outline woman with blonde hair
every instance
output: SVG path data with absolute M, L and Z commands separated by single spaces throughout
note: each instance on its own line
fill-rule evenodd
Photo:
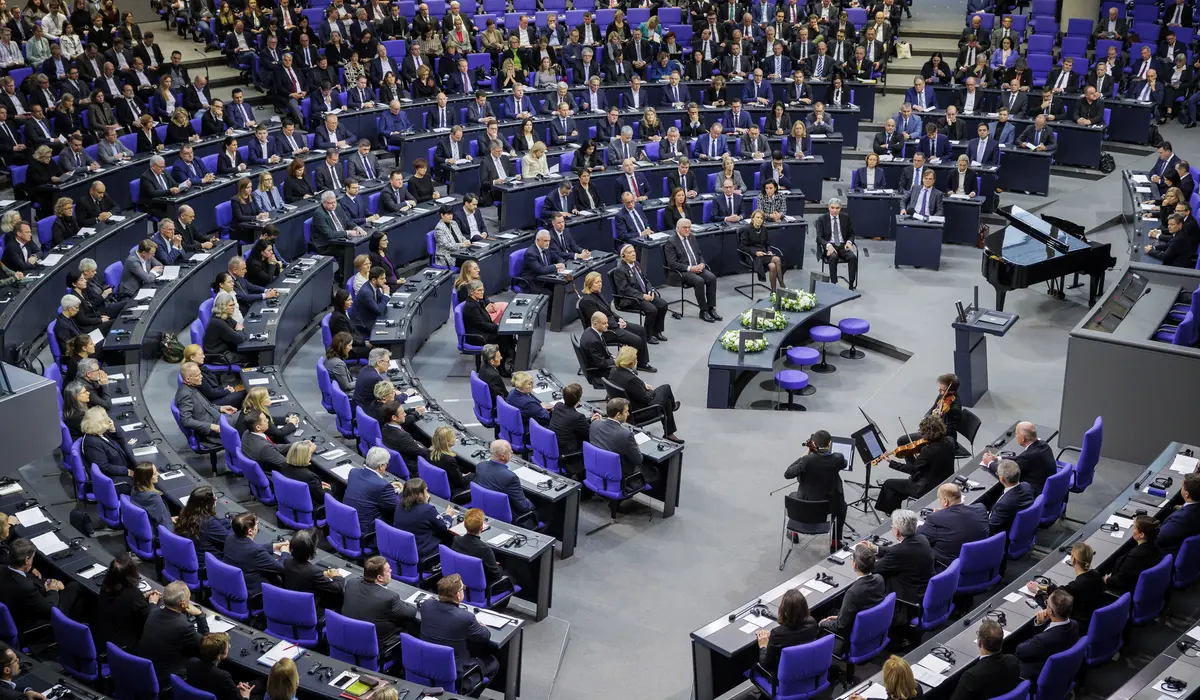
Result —
M 150 100 L 150 112 L 157 120 L 168 121 L 173 119 L 177 104 L 175 96 L 172 90 L 173 81 L 170 75 L 163 75 L 159 80 L 157 87 Z
M 759 280 L 769 279 L 770 289 L 773 294 L 778 286 L 784 286 L 783 275 L 783 266 L 777 249 L 769 245 L 769 234 L 766 224 L 766 212 L 760 207 L 752 213 L 749 220 L 738 232 L 738 250 L 749 257 L 753 265 L 753 270 Z M 773 181 L 767 181 L 766 185 L 774 185 Z
M 296 666 L 290 658 L 282 658 L 271 667 L 265 689 L 265 700 L 295 700 L 299 685 L 299 678 Z
M 432 437 L 430 451 L 430 463 L 446 472 L 447 477 L 452 493 L 452 499 L 457 503 L 464 504 L 470 501 L 469 485 L 474 473 L 464 473 L 455 453 L 453 447 L 456 443 L 456 434 L 449 426 L 439 426 Z
M 112 480 L 118 493 L 130 494 L 132 487 L 132 474 L 137 462 L 128 443 L 115 433 L 115 424 L 103 407 L 94 406 L 86 411 L 81 421 L 80 428 L 83 434 L 82 455 L 85 464 L 94 464 L 100 472 Z
M 585 276 L 578 303 L 579 316 L 586 326 L 590 326 L 590 322 L 595 313 L 602 313 L 608 320 L 608 329 L 601 336 L 606 343 L 614 343 L 635 348 L 637 353 L 637 368 L 641 371 L 652 373 L 658 371 L 649 362 L 648 343 L 658 344 L 659 340 L 649 338 L 646 330 L 643 326 L 628 322 L 616 315 L 611 305 L 601 294 L 603 286 L 603 276 L 598 272 L 592 271 Z
M 790 158 L 804 158 L 806 152 L 809 147 L 807 131 L 803 119 L 796 119 L 792 124 L 791 129 L 787 137 L 784 138 L 783 147 L 785 157 Z
M 189 119 L 187 110 L 181 107 L 173 108 L 167 128 L 165 143 L 169 145 L 180 144 L 199 141 L 200 137 L 196 132 Z M 169 80 L 169 76 L 164 76 L 164 80 Z
M 360 254 L 354 258 L 353 263 L 356 272 L 351 279 L 352 291 L 355 296 L 364 284 L 368 283 L 369 275 L 372 265 L 369 255 L 365 254 Z
M 652 107 L 647 107 L 644 111 L 643 116 L 639 125 L 639 135 L 642 140 L 657 142 L 662 140 L 664 130 L 661 122 L 659 121 L 656 110 Z
M 237 351 L 238 346 L 246 341 L 247 335 L 243 330 L 243 324 L 235 321 L 232 316 L 238 305 L 234 294 L 222 291 L 216 295 L 212 308 L 212 316 L 206 326 L 202 345 L 206 355 L 217 359 L 224 364 L 248 364 L 249 357 Z
M 740 172 L 736 170 L 734 158 L 727 153 L 722 156 L 722 169 L 721 174 L 718 178 L 718 182 L 722 182 L 726 179 L 732 180 L 734 185 L 734 190 L 736 194 L 743 194 L 746 189 L 746 184 Z
M 677 437 L 674 415 L 680 405 L 675 399 L 672 388 L 667 384 L 655 387 L 644 382 L 637 374 L 637 350 L 627 345 L 618 350 L 614 366 L 608 376 L 609 381 L 624 391 L 630 403 L 630 413 L 635 412 L 653 405 L 659 406 L 663 413 L 662 425 L 665 438 L 683 444 L 683 440 Z M 652 481 L 654 477 L 650 474 L 645 474 L 645 464 L 642 469 L 648 481 Z
M 481 279 L 480 267 L 476 260 L 466 260 L 461 267 L 459 274 L 454 283 L 454 287 L 457 292 L 459 301 L 464 301 L 467 297 L 467 291 L 466 286 L 472 281 Z M 489 299 L 485 295 L 483 302 L 493 322 L 498 323 L 503 316 L 504 310 L 508 307 L 508 302 L 496 302 Z
M 184 347 L 182 362 L 193 362 L 200 368 L 202 380 L 199 390 L 213 405 L 238 407 L 244 402 L 247 392 L 236 388 L 237 382 L 223 382 L 221 377 L 205 367 L 205 355 L 202 347 L 197 344 L 190 344 Z
M 293 413 L 288 414 L 283 422 L 276 421 L 270 411 L 270 399 L 269 390 L 263 386 L 256 386 L 248 389 L 247 394 L 242 404 L 242 410 L 235 424 L 240 434 L 250 428 L 245 422 L 244 416 L 254 411 L 260 411 L 268 417 L 269 423 L 266 434 L 274 443 L 281 444 L 286 442 L 288 436 L 295 432 L 299 423 L 299 417 Z
M 253 193 L 253 199 L 260 211 L 269 213 L 283 210 L 284 202 L 279 190 L 274 186 L 273 175 L 269 172 L 262 172 L 259 177 L 257 187 Z
M 521 161 L 522 167 L 522 178 L 528 180 L 539 175 L 549 175 L 549 170 L 546 157 L 547 147 L 543 141 L 537 141 L 526 155 L 522 157 Z

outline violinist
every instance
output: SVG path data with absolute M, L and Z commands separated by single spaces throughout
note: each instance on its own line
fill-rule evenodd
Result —
M 916 449 L 915 456 L 910 463 L 893 461 L 889 464 L 893 469 L 908 474 L 908 478 L 887 479 L 883 482 L 876 506 L 877 511 L 889 514 L 902 505 L 905 498 L 919 498 L 953 474 L 954 468 L 955 443 L 946 434 L 945 426 L 940 415 L 933 411 L 921 420 L 918 437 L 912 444 L 912 449 L 898 448 L 887 454 L 893 456 L 899 451 L 910 454 Z
M 832 439 L 829 432 L 821 429 L 812 434 L 806 444 L 808 453 L 794 462 L 785 470 L 784 479 L 800 479 L 797 495 L 800 499 L 812 501 L 828 501 L 832 512 L 836 520 L 835 539 L 831 544 L 831 552 L 836 551 L 840 545 L 847 509 L 840 472 L 847 467 L 844 455 L 831 451 Z
M 939 376 L 937 380 L 938 394 L 928 414 L 936 414 L 940 416 L 945 426 L 946 433 L 952 442 L 957 440 L 957 432 L 962 416 L 962 406 L 957 394 L 959 382 L 957 376 L 951 372 Z M 897 442 L 898 447 L 918 438 L 919 433 L 912 433 L 907 436 L 901 436 Z

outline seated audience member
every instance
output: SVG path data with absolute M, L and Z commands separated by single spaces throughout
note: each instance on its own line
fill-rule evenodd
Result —
M 807 600 L 798 589 L 793 588 L 786 591 L 780 600 L 778 614 L 778 625 L 771 630 L 759 629 L 756 634 L 759 651 L 759 663 L 763 669 L 772 674 L 777 672 L 782 651 L 786 648 L 811 642 L 822 636 L 822 631 L 815 619 L 811 617 Z
M 663 414 L 663 435 L 669 440 L 679 443 L 685 442 L 676 435 L 676 426 L 674 415 L 680 405 L 673 395 L 673 390 L 669 384 L 663 384 L 656 387 L 643 382 L 637 374 L 637 350 L 630 346 L 623 346 L 618 350 L 615 365 L 609 374 L 609 381 L 624 392 L 626 398 L 630 401 L 631 411 L 637 411 L 655 405 L 661 407 Z
M 995 697 L 1012 691 L 1020 682 L 1020 665 L 1015 655 L 1003 653 L 1004 629 L 999 622 L 986 617 L 981 622 L 976 634 L 976 643 L 980 653 L 979 658 L 962 673 L 950 700 L 972 700 L 983 697 Z
M 413 477 L 406 481 L 401 492 L 400 502 L 394 511 L 392 523 L 394 527 L 412 533 L 416 539 L 418 554 L 422 559 L 427 559 L 437 554 L 439 544 L 448 544 L 452 536 L 446 522 L 436 508 L 429 503 L 430 497 L 426 483 L 420 478 Z M 453 507 L 448 505 L 445 511 L 445 515 L 454 516 L 456 512 Z
M 1021 448 L 1013 459 L 1019 467 L 1021 480 L 1031 486 L 1036 496 L 1041 493 L 1046 480 L 1057 472 L 1057 465 L 1052 447 L 1043 440 L 1038 439 L 1036 427 L 1032 422 L 1022 422 L 1017 425 L 1015 434 L 1017 445 Z M 989 451 L 984 454 L 982 460 L 984 465 L 995 470 L 994 464 L 1001 458 Z
M 136 460 L 128 443 L 117 435 L 115 426 L 109 414 L 102 407 L 92 407 L 85 413 L 81 423 L 81 429 L 84 435 L 82 446 L 84 464 L 95 464 L 100 472 L 112 480 L 118 493 L 131 493 L 132 481 L 130 474 L 136 464 Z
M 989 514 L 989 534 L 1008 532 L 1017 514 L 1031 505 L 1036 498 L 1031 487 L 1020 480 L 1021 475 L 1020 468 L 1015 461 L 1005 459 L 1000 462 L 997 468 L 997 475 L 1004 491 L 991 506 Z
M 276 554 L 288 552 L 290 545 L 286 542 L 278 542 L 270 544 L 255 543 L 254 538 L 258 531 L 258 517 L 253 513 L 245 512 L 234 516 L 230 535 L 226 539 L 223 549 L 223 559 L 225 563 L 242 570 L 245 580 L 248 595 L 253 598 L 261 595 L 261 585 L 265 581 L 276 585 L 280 584 L 284 568 L 282 563 Z
M 508 575 L 500 566 L 497 561 L 492 547 L 483 541 L 480 536 L 484 528 L 485 522 L 485 515 L 481 509 L 471 508 L 465 512 L 463 523 L 465 530 L 465 534 L 454 538 L 452 548 L 456 552 L 480 559 L 483 565 L 486 580 L 495 593 L 505 589 L 503 582 L 508 581 Z
M 390 456 L 383 447 L 371 447 L 364 460 L 366 468 L 350 470 L 343 502 L 356 510 L 364 537 L 375 531 L 375 520 L 379 519 L 388 523 L 400 501 L 398 493 L 402 486 L 401 482 L 388 480 L 386 476 Z
M 416 632 L 417 610 L 398 593 L 387 588 L 393 571 L 383 556 L 371 556 L 364 563 L 362 576 L 346 580 L 342 614 L 353 619 L 374 623 L 381 660 L 398 659 L 400 651 L 400 632 Z
M 874 572 L 876 553 L 864 545 L 855 546 L 852 558 L 854 571 L 857 578 L 848 586 L 843 596 L 841 607 L 837 615 L 824 618 L 818 623 L 822 629 L 838 636 L 834 653 L 840 655 L 846 648 L 855 617 L 860 613 L 882 602 L 886 595 L 886 588 L 883 578 Z
M 523 424 L 528 431 L 529 420 L 535 421 L 543 426 L 548 426 L 550 418 L 549 409 L 553 407 L 551 403 L 541 402 L 533 395 L 534 384 L 532 375 L 526 372 L 515 372 L 512 378 L 512 388 L 506 398 L 507 403 L 520 411 Z
M 508 464 L 513 456 L 511 444 L 504 440 L 494 440 L 489 447 L 490 459 L 480 462 L 476 467 L 475 483 L 482 487 L 507 495 L 513 518 L 513 523 L 522 526 L 531 525 L 536 527 L 537 519 L 533 504 L 524 494 L 519 477 L 509 469 Z
M 1049 595 L 1046 602 L 1046 608 L 1038 612 L 1035 618 L 1033 635 L 1015 648 L 1015 655 L 1020 663 L 1020 677 L 1035 683 L 1046 662 L 1052 655 L 1067 650 L 1078 641 L 1080 634 L 1078 625 L 1072 618 L 1073 598 L 1067 591 L 1060 589 Z
M 437 598 L 429 598 L 421 603 L 420 637 L 424 641 L 453 648 L 459 688 L 470 688 L 483 682 L 485 678 L 494 678 L 499 670 L 499 662 L 492 656 L 479 656 L 472 653 L 472 649 L 487 645 L 491 638 L 491 632 L 477 620 L 474 614 L 463 606 L 465 598 L 465 587 L 458 573 L 443 577 L 437 584 Z
M 1163 552 L 1176 555 L 1185 540 L 1200 533 L 1200 508 L 1195 507 L 1196 499 L 1200 497 L 1200 474 L 1193 473 L 1184 475 L 1181 490 L 1183 503 L 1160 524 L 1156 543 Z
M 172 529 L 173 519 L 163 500 L 162 494 L 155 486 L 159 480 L 159 474 L 154 462 L 140 462 L 134 467 L 133 484 L 133 489 L 130 499 L 133 504 L 145 510 L 150 522 L 151 528 L 156 531 L 159 525 L 165 526 L 168 530 Z
M 879 546 L 867 543 L 869 547 L 876 549 L 875 573 L 883 577 L 887 591 L 896 593 L 897 604 L 894 618 L 897 624 L 910 620 L 915 611 L 899 601 L 918 603 L 923 601 L 929 579 L 935 574 L 935 553 L 925 535 L 919 533 L 917 513 L 906 509 L 898 509 L 892 512 L 892 537 L 898 544 Z
M 938 487 L 938 508 L 927 515 L 924 523 L 917 529 L 917 533 L 923 535 L 929 540 L 938 563 L 943 566 L 947 566 L 957 559 L 964 544 L 981 540 L 989 537 L 988 513 L 980 504 L 962 504 L 962 490 L 957 484 L 947 483 Z
M 549 428 L 555 434 L 559 452 L 558 465 L 566 473 L 579 480 L 583 479 L 582 443 L 589 440 L 590 422 L 600 420 L 600 414 L 593 409 L 589 416 L 577 410 L 582 397 L 582 386 L 576 382 L 563 387 L 561 401 L 551 410 Z
M 310 440 L 303 440 L 289 444 L 285 462 L 276 470 L 285 477 L 304 484 L 308 487 L 310 498 L 313 508 L 314 517 L 322 519 L 324 511 L 324 492 L 331 490 L 331 485 L 321 480 L 312 468 L 311 459 L 316 445 Z
M 1141 574 L 1161 561 L 1163 553 L 1156 543 L 1159 527 L 1157 521 L 1148 516 L 1142 515 L 1134 519 L 1131 536 L 1136 545 L 1117 559 L 1104 579 L 1109 590 L 1118 594 L 1133 591 Z
M 255 685 L 245 682 L 235 682 L 232 675 L 221 667 L 221 662 L 228 657 L 230 648 L 229 635 L 225 633 L 208 633 L 201 638 L 197 656 L 188 660 L 185 668 L 187 683 L 199 691 L 212 694 L 216 700 L 248 700 Z
M 1091 569 L 1094 553 L 1093 547 L 1085 542 L 1077 542 L 1071 547 L 1070 562 L 1075 574 L 1075 579 L 1062 586 L 1057 586 L 1052 582 L 1046 587 L 1033 580 L 1026 584 L 1027 590 L 1037 596 L 1037 600 L 1044 608 L 1047 595 L 1060 588 L 1070 594 L 1073 600 L 1071 617 L 1078 623 L 1081 634 L 1086 634 L 1093 613 L 1099 608 L 1113 602 L 1113 598 L 1106 592 L 1103 576 L 1097 571 Z
M 140 642 L 136 648 L 135 654 L 150 661 L 153 665 L 161 688 L 170 683 L 170 675 L 184 673 L 187 660 L 198 655 L 201 638 L 208 633 L 207 616 L 192 602 L 191 593 L 184 581 L 178 580 L 167 584 L 163 591 L 161 606 L 150 610 Z
M 225 542 L 232 531 L 230 520 L 216 514 L 216 496 L 211 486 L 204 485 L 193 488 L 175 523 L 175 534 L 191 539 L 195 546 L 199 562 L 203 566 L 205 552 L 211 552 L 219 556 L 223 551 Z
M 423 458 L 428 461 L 430 457 L 429 450 L 407 431 L 407 427 L 419 420 L 420 414 L 415 411 L 406 411 L 403 405 L 396 401 L 390 401 L 382 406 L 379 411 L 382 439 L 385 447 L 399 453 L 410 474 L 417 473 L 417 457 Z M 376 388 L 382 386 L 382 381 Z
M 160 593 L 152 589 L 143 593 L 139 587 L 141 575 L 131 555 L 127 553 L 115 558 L 110 564 L 101 584 L 91 628 L 94 641 L 98 648 L 103 647 L 109 642 L 126 651 L 132 651 L 138 644 L 142 636 L 146 621 L 153 607 L 159 603 Z
M 318 610 L 331 609 L 340 609 L 342 600 L 342 588 L 345 581 L 336 568 L 322 567 L 312 563 L 312 559 L 317 550 L 320 533 L 315 529 L 307 529 L 296 532 L 289 541 L 289 556 L 283 560 L 283 586 L 288 590 L 314 594 Z

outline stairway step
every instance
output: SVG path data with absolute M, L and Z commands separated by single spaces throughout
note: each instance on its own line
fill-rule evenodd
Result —
M 943 30 L 925 29 L 908 26 L 902 26 L 901 39 L 911 41 L 918 38 L 927 39 L 950 39 L 957 42 L 962 30 Z

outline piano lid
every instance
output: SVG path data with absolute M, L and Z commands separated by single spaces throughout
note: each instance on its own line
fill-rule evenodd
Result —
M 998 209 L 999 213 L 1013 225 L 1017 230 L 1035 238 L 1061 253 L 1065 253 L 1090 247 L 1088 243 L 1077 236 L 1076 232 L 1056 226 L 1036 215 L 1027 211 L 1016 205 L 1011 205 Z M 1009 236 L 1005 235 L 1005 242 L 1007 246 Z

